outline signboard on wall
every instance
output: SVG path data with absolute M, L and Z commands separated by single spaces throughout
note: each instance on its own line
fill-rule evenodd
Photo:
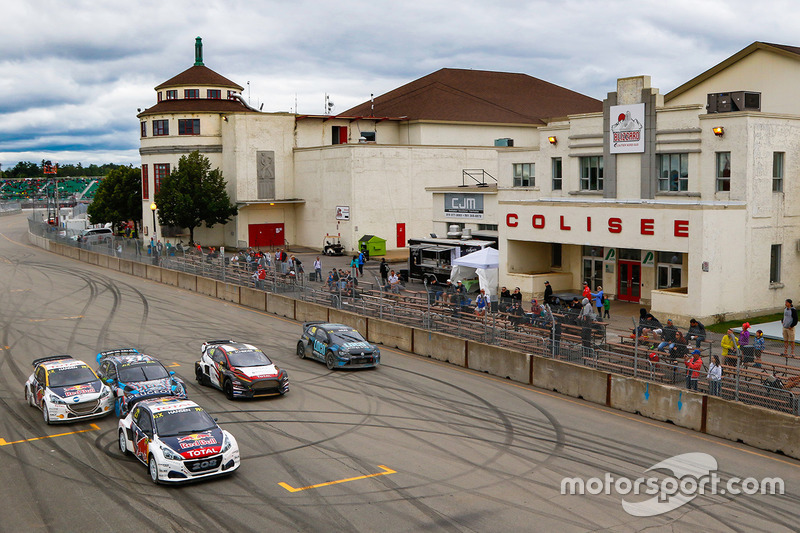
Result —
M 640 153 L 644 152 L 645 133 L 644 129 L 645 103 L 616 106 L 610 106 L 609 117 L 610 121 L 609 144 L 610 153 Z
M 445 193 L 444 216 L 448 218 L 460 218 L 483 219 L 484 210 L 483 195 L 479 194 L 449 193 Z
M 336 212 L 335 216 L 336 220 L 350 220 L 350 206 L 336 206 Z

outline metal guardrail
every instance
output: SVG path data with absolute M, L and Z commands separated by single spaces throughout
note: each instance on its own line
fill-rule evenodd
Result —
M 552 310 L 547 305 L 544 317 L 510 317 L 501 313 L 491 313 L 484 317 L 474 316 L 473 308 L 440 303 L 431 290 L 413 295 L 403 292 L 395 294 L 381 286 L 378 277 L 373 283 L 362 278 L 343 278 L 335 282 L 309 281 L 305 273 L 289 271 L 285 266 L 270 264 L 262 281 L 256 277 L 256 264 L 230 263 L 229 258 L 200 253 L 189 247 L 163 247 L 160 254 L 138 240 L 114 236 L 97 243 L 80 242 L 75 238 L 79 232 L 54 227 L 29 219 L 30 233 L 64 244 L 124 259 L 146 263 L 242 286 L 246 286 L 367 316 L 494 345 L 502 346 L 545 357 L 567 361 L 609 372 L 688 388 L 687 367 L 679 360 L 670 359 L 668 352 L 655 352 L 656 340 L 640 344 L 639 338 L 614 340 L 608 336 L 604 326 L 595 322 L 581 323 L 575 314 L 563 308 Z M 777 363 L 781 354 L 765 351 L 761 369 L 752 369 L 738 353 L 736 367 L 725 366 L 719 392 L 720 397 L 794 414 L 800 416 L 799 396 L 789 389 L 800 382 L 800 369 Z M 706 375 L 711 353 L 704 353 L 704 363 L 697 385 L 699 392 L 712 393 Z M 709 340 L 704 349 L 711 352 L 722 336 L 709 334 Z M 781 387 L 769 381 L 777 372 Z M 653 353 L 660 354 L 658 362 L 650 358 Z M 774 361 L 768 362 L 767 355 Z

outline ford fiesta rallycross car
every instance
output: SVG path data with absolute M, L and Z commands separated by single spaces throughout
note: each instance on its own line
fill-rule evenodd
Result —
M 229 340 L 205 341 L 201 347 L 201 360 L 195 363 L 196 380 L 202 385 L 209 385 L 223 391 L 228 399 L 281 395 L 289 391 L 288 373 L 279 368 L 258 348 L 252 345 Z
M 159 393 L 185 399 L 187 395 L 183 381 L 165 368 L 160 361 L 133 348 L 102 351 L 95 357 L 99 365 L 98 376 L 111 388 L 114 399 L 114 411 L 119 418 L 127 413 L 131 399 L 144 395 Z
M 130 412 L 118 422 L 118 445 L 123 454 L 132 454 L 148 467 L 150 478 L 154 483 L 187 481 L 232 473 L 240 466 L 240 457 L 238 444 L 232 435 L 219 427 L 213 418 L 201 407 L 189 400 L 167 397 L 151 397 L 133 398 Z
M 24 390 L 26 399 L 31 406 L 41 409 L 46 424 L 77 421 L 105 416 L 111 412 L 113 400 L 110 388 L 103 384 L 91 368 L 83 362 L 68 355 L 50 356 L 33 360 L 34 372 L 25 383 Z
M 377 346 L 366 341 L 356 329 L 345 325 L 320 322 L 308 322 L 303 324 L 303 332 L 297 344 L 297 355 L 301 358 L 309 357 L 326 363 L 327 368 L 331 370 L 338 368 L 373 368 L 380 364 L 380 351 Z

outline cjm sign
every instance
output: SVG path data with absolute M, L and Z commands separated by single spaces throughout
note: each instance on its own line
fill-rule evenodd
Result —
M 483 218 L 484 207 L 483 202 L 483 195 L 477 194 L 467 194 L 445 193 L 445 199 L 444 212 L 446 217 L 463 218 Z

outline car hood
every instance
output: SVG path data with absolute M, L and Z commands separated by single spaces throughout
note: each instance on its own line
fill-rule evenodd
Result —
M 365 351 L 373 351 L 374 349 L 373 345 L 367 342 L 353 342 L 349 343 L 345 343 L 341 345 L 341 349 L 349 351 L 356 351 L 360 350 Z
M 163 378 L 163 379 L 141 382 L 128 382 L 125 384 L 136 390 L 124 393 L 129 398 L 135 398 L 140 396 L 158 393 L 170 393 L 179 397 L 185 397 L 185 392 L 184 387 L 179 386 L 180 382 L 171 378 Z M 175 390 L 172 389 L 175 385 Z
M 224 439 L 223 432 L 219 427 L 211 430 L 200 432 L 193 434 L 167 437 L 159 436 L 160 441 L 185 458 L 198 458 L 220 453 Z
M 276 378 L 280 373 L 274 364 L 267 365 L 250 367 L 236 367 L 235 373 L 238 373 L 251 380 Z
M 95 399 L 103 390 L 103 386 L 99 379 L 91 382 L 87 383 L 62 387 L 49 387 L 49 391 L 67 401 L 72 401 L 77 402 Z

